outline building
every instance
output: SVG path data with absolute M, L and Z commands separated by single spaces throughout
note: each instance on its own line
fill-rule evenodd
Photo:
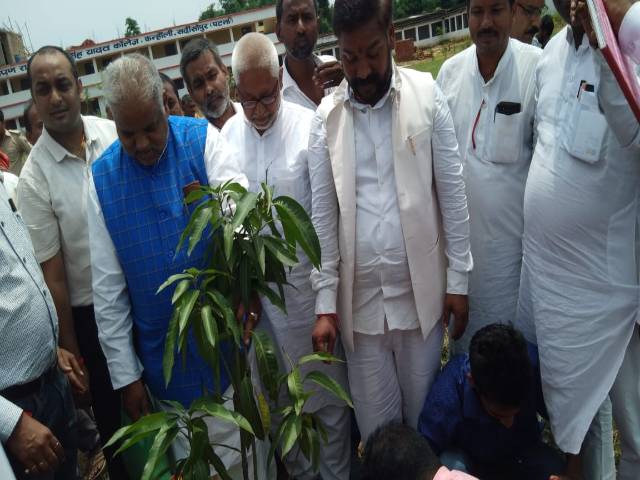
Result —
M 84 89 L 85 107 L 88 113 L 106 116 L 106 107 L 101 90 L 101 73 L 112 60 L 124 54 L 139 53 L 149 57 L 161 72 L 176 80 L 180 95 L 187 93 L 179 69 L 182 47 L 191 39 L 200 36 L 208 38 L 216 44 L 226 65 L 230 65 L 232 52 L 236 41 L 248 32 L 262 32 L 269 36 L 276 46 L 279 54 L 284 54 L 284 47 L 275 36 L 275 6 L 269 6 L 193 23 L 171 27 L 134 36 L 98 43 L 87 40 L 77 47 L 72 47 L 69 51 L 76 61 Z M 444 40 L 468 35 L 466 8 L 439 11 L 396 21 L 396 36 L 400 39 L 413 38 L 417 47 L 434 44 Z M 0 107 L 3 111 L 9 128 L 20 128 L 20 118 L 30 97 L 29 87 L 26 76 L 26 61 L 0 67 Z M 320 37 L 317 47 L 317 53 L 330 54 L 339 57 L 336 38 L 332 34 Z
M 0 29 L 0 65 L 7 65 L 19 62 L 27 58 L 27 52 L 24 45 L 22 35 L 5 29 Z

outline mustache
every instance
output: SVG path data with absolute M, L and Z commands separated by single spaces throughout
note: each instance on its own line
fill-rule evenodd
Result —
M 486 28 L 478 31 L 478 36 L 497 36 L 498 34 L 499 33 L 495 30 L 490 28 Z
M 364 78 L 353 78 L 351 81 L 351 85 L 353 89 L 355 89 L 371 85 L 377 85 L 381 83 L 381 78 L 376 74 L 371 74 Z

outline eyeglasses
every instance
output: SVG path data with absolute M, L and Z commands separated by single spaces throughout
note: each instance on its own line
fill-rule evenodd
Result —
M 532 18 L 539 17 L 547 13 L 548 10 L 546 4 L 542 7 L 535 7 L 523 4 L 519 2 L 515 2 L 522 10 L 528 18 Z
M 278 82 L 273 92 L 268 95 L 263 97 L 258 100 L 247 100 L 249 101 L 240 100 L 242 107 L 246 109 L 252 110 L 256 108 L 258 103 L 260 103 L 264 106 L 268 106 L 272 105 L 276 102 L 278 98 L 279 82 Z M 240 92 L 238 92 L 240 95 L 241 96 Z

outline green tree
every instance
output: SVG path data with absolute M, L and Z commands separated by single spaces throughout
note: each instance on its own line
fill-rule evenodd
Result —
M 328 33 L 332 31 L 332 24 L 333 8 L 329 1 L 330 0 L 319 0 L 318 3 L 319 29 L 319 33 Z
M 127 17 L 125 21 L 125 36 L 128 37 L 138 35 L 142 32 L 141 31 L 137 21 L 131 17 Z

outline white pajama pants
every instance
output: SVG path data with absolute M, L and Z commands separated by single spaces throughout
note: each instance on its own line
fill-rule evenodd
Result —
M 440 368 L 443 328 L 439 322 L 424 340 L 420 329 L 406 330 L 391 330 L 382 335 L 370 335 L 354 332 L 354 351 L 346 350 L 346 355 L 350 390 L 355 409 L 356 418 L 363 442 L 380 426 L 391 421 L 402 422 L 416 429 L 421 410 L 427 394 Z
M 615 420 L 620 435 L 621 445 L 621 456 L 618 468 L 618 480 L 638 480 L 640 476 L 640 330 L 637 325 L 627 348 L 624 359 L 609 395 L 597 413 L 588 431 L 583 444 L 582 452 L 584 476 L 584 480 L 615 480 L 616 474 L 613 446 L 613 420 Z

